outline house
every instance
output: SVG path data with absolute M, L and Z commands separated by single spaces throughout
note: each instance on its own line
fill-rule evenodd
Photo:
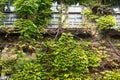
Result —
M 79 5 L 79 3 L 75 4 L 74 4 L 70 6 L 69 6 L 66 14 L 63 14 L 63 18 L 61 19 L 65 19 L 65 16 L 67 18 L 64 26 L 66 27 L 70 27 L 68 28 L 73 27 L 71 28 L 76 27 L 80 27 L 82 23 L 82 14 L 81 14 L 83 6 Z M 60 16 L 58 9 L 57 11 L 57 7 L 60 8 L 60 4 L 59 4 L 56 2 L 54 2 L 52 7 L 51 8 L 53 12 L 53 13 L 50 25 L 47 27 L 52 28 L 57 28 L 59 23 L 58 24 Z
M 18 19 L 18 15 L 14 13 L 14 8 L 11 3 L 12 3 L 13 0 L 9 0 L 8 4 L 4 4 L 4 6 L 2 10 L 2 11 L 4 14 L 3 18 L 4 17 L 2 20 L 2 25 L 7 26 L 13 26 L 13 23 Z
M 80 28 L 82 24 L 83 18 L 83 17 L 81 13 L 84 7 L 80 5 L 78 4 L 80 3 L 73 3 L 73 4 L 69 6 L 65 14 L 65 11 L 64 14 L 62 16 L 62 21 L 64 21 L 65 19 L 64 26 L 62 27 L 69 28 L 67 27 L 72 28 L 76 28 L 76 27 Z M 2 25 L 7 26 L 13 26 L 13 23 L 17 20 L 19 16 L 18 15 L 14 13 L 14 8 L 15 7 L 11 6 L 11 4 L 13 0 L 9 0 L 9 3 L 5 5 L 3 10 L 5 17 L 3 21 L 2 20 Z M 59 8 L 62 6 L 58 3 L 60 2 L 54 1 L 52 6 L 51 9 L 53 12 L 53 14 L 51 20 L 48 24 L 48 28 L 55 28 L 59 27 L 59 20 L 61 16 L 60 17 L 60 13 L 57 8 Z M 116 13 L 115 18 L 116 16 L 117 24 L 118 22 L 117 26 L 114 27 L 119 27 L 120 25 L 120 10 L 117 6 L 117 8 L 114 8 L 114 10 Z
M 68 14 L 65 16 L 68 16 L 66 20 L 66 26 L 73 27 L 77 27 L 81 26 L 82 22 L 82 15 L 81 14 L 82 10 L 82 6 L 81 6 L 78 4 L 73 4 L 75 5 L 70 5 L 72 6 L 68 7 Z M 13 26 L 13 24 L 18 18 L 18 14 L 17 16 L 14 12 L 14 7 L 10 5 L 12 4 L 9 2 L 9 5 L 5 5 L 3 11 L 4 15 L 5 13 L 5 18 L 2 23 L 3 23 L 4 26 Z M 61 5 L 56 2 L 54 2 L 52 7 L 51 8 L 52 12 L 53 10 L 53 14 L 50 22 L 48 26 L 50 28 L 57 28 L 58 26 L 58 24 L 60 16 L 59 12 L 56 8 L 57 6 L 60 7 L 60 6 Z
M 112 9 L 114 10 L 116 14 L 115 15 L 117 23 L 117 25 L 113 27 L 116 28 L 114 29 L 120 28 L 120 8 L 118 7 Z

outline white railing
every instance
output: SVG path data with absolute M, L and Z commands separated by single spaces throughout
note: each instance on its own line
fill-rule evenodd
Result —
M 118 12 L 115 16 L 117 23 L 117 25 L 112 27 L 112 29 L 119 29 L 120 27 L 120 12 L 118 15 Z
M 68 7 L 68 14 L 64 16 L 68 16 L 68 18 L 66 20 L 66 24 L 69 28 L 70 25 L 70 27 L 81 26 L 82 20 L 82 15 L 81 14 L 82 10 L 82 6 L 81 6 L 78 4 L 74 5 L 72 5 Z M 57 28 L 58 27 L 58 23 L 60 15 L 58 10 L 55 8 L 59 8 L 60 10 L 60 5 L 56 4 L 58 3 L 57 2 L 53 3 L 53 5 L 51 9 L 53 12 L 52 18 L 49 26 L 47 27 L 52 28 Z
M 9 76 L 0 76 L 0 80 L 9 80 Z
M 78 26 L 76 27 L 81 26 L 82 20 L 82 16 L 79 12 L 79 14 L 75 13 L 70 14 L 69 12 L 68 17 L 66 20 L 67 26 L 70 27 L 74 27 Z M 51 20 L 49 27 L 50 28 L 57 28 L 58 27 L 59 15 L 58 13 L 54 13 Z

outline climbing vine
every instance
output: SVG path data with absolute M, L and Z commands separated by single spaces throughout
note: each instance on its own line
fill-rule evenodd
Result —
M 33 38 L 34 39 L 38 39 L 42 38 L 42 34 L 40 33 L 42 33 L 41 29 L 40 31 L 38 27 L 37 29 L 37 26 L 30 20 L 24 19 L 20 19 L 18 20 L 14 23 L 17 29 L 18 27 L 20 30 L 20 37 L 25 39 L 29 39 L 28 40 Z

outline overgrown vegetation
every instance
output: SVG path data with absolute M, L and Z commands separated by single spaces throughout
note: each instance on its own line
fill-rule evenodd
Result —
M 37 63 L 34 61 L 26 61 L 22 62 L 22 64 L 20 64 L 14 69 L 16 70 L 14 74 L 13 73 L 10 79 L 11 80 L 26 80 L 30 79 L 35 80 L 41 80 L 41 75 L 42 75 L 41 71 L 41 67 L 39 63 Z
M 15 1 L 14 5 L 16 9 L 15 9 L 18 14 L 21 15 L 22 18 L 27 18 L 27 20 L 30 16 L 31 15 L 35 15 L 37 13 L 38 7 L 40 5 L 36 4 L 39 2 L 37 0 L 31 1 L 33 0 L 18 0 L 16 1 Z
M 97 79 L 100 80 L 119 80 L 120 78 L 120 73 L 116 71 L 103 71 L 105 72 L 101 72 L 103 73 L 101 74 L 105 76 L 101 76 Z
M 26 39 L 24 38 L 29 39 L 33 39 L 31 38 L 36 39 L 42 38 L 42 33 L 41 35 L 42 31 L 30 20 L 24 19 L 20 19 L 18 20 L 14 23 L 16 27 L 20 29 L 21 31 L 20 32 L 21 36 L 19 37 Z
M 109 29 L 114 26 L 116 26 L 116 20 L 114 16 L 108 15 L 107 16 L 103 16 L 98 19 L 97 21 L 98 29 L 101 30 L 105 29 Z
M 38 27 L 42 26 L 43 27 L 47 27 L 47 22 L 48 24 L 49 18 L 50 18 L 52 13 L 51 9 L 50 9 L 52 5 L 52 1 L 50 0 L 39 0 L 41 1 L 36 0 L 32 1 L 33 0 L 16 0 L 14 4 L 16 12 L 17 13 L 24 19 L 28 19 L 33 21 Z
M 39 54 L 38 59 L 40 59 L 41 66 L 43 67 L 44 71 L 43 73 L 45 77 L 43 78 L 46 79 L 59 79 L 57 80 L 64 79 L 85 79 L 84 75 L 85 76 L 87 76 L 89 73 L 89 67 L 98 67 L 100 64 L 102 55 L 100 58 L 99 54 L 96 54 L 89 49 L 88 46 L 89 44 L 83 41 L 79 43 L 80 42 L 75 41 L 70 33 L 65 34 L 64 32 L 57 42 L 51 42 L 53 43 L 49 42 L 49 41 L 43 44 L 43 49 L 42 49 L 43 51 Z
M 100 7 L 97 6 L 93 6 L 93 8 L 91 9 L 89 8 L 84 10 L 82 13 L 89 21 L 87 22 L 93 22 L 91 23 L 97 24 L 96 29 L 103 30 L 107 30 L 112 28 L 110 27 L 116 26 L 117 22 L 116 23 L 116 19 L 113 15 L 112 16 L 113 12 L 111 12 L 107 11 L 109 12 L 104 12 L 104 9 L 103 11 L 104 7 L 103 9 L 99 9 L 99 7 L 102 8 L 102 7 L 99 6 Z
M 114 57 L 108 54 L 113 51 L 110 50 L 113 49 L 115 54 L 117 53 L 115 50 L 114 46 L 110 46 L 109 48 L 109 44 L 105 45 L 105 42 L 109 42 L 110 44 L 110 41 L 105 41 L 101 42 L 93 35 L 91 36 L 96 39 L 89 38 L 91 39 L 89 40 L 83 40 L 80 38 L 79 40 L 75 39 L 71 33 L 62 33 L 62 35 L 57 35 L 57 39 L 49 38 L 45 38 L 42 34 L 45 32 L 41 29 L 47 26 L 47 22 L 50 20 L 48 20 L 51 16 L 52 12 L 50 8 L 52 5 L 52 0 L 20 0 L 15 0 L 14 6 L 16 7 L 16 13 L 17 13 L 23 18 L 18 20 L 13 24 L 15 24 L 15 28 L 14 29 L 18 32 L 11 35 L 13 35 L 20 34 L 20 38 L 16 38 L 15 42 L 14 44 L 12 39 L 8 39 L 10 35 L 9 31 L 2 37 L 4 42 L 5 41 L 7 42 L 4 44 L 0 43 L 0 50 L 1 56 L 0 54 L 1 59 L 0 60 L 1 76 L 4 76 L 9 75 L 11 80 L 63 80 L 114 80 L 118 80 L 120 79 L 119 68 L 120 67 L 119 63 L 119 59 L 118 57 L 113 58 Z M 82 14 L 85 15 L 90 22 L 93 22 L 98 25 L 94 27 L 97 29 L 102 30 L 110 29 L 111 27 L 116 25 L 116 21 L 112 15 L 100 14 L 103 12 L 99 11 L 94 13 L 93 10 L 93 6 L 92 9 L 90 8 L 84 11 Z M 88 4 L 87 6 L 95 3 L 100 3 L 101 0 L 93 1 L 95 0 L 87 0 L 89 1 L 81 0 L 75 0 L 79 2 L 84 2 L 81 4 Z M 74 1 L 74 0 L 63 0 L 59 1 L 67 5 L 71 5 Z M 95 41 L 99 41 L 100 42 L 93 43 Z M 100 8 L 101 11 L 105 8 Z M 89 4 L 87 3 L 91 1 L 91 3 Z M 98 7 L 96 11 L 99 10 Z M 107 69 L 109 71 L 104 71 Z M 119 71 L 114 71 L 114 70 L 118 70 Z M 97 77 L 93 76 L 97 75 Z M 119 56 L 119 54 L 116 55 Z M 1 15 L 0 18 L 1 20 Z M 10 43 L 12 44 L 7 44 Z
M 19 79 L 17 80 L 28 79 L 39 80 L 44 79 L 42 80 L 49 79 L 77 79 L 81 80 L 86 79 L 92 79 L 91 76 L 88 76 L 90 72 L 89 69 L 92 68 L 92 67 L 97 69 L 97 68 L 100 64 L 101 60 L 103 57 L 102 55 L 94 53 L 95 52 L 91 51 L 89 47 L 90 43 L 88 42 L 83 41 L 79 42 L 73 39 L 72 35 L 69 33 L 63 33 L 61 37 L 60 37 L 58 41 L 54 42 L 47 41 L 42 43 L 40 51 L 37 54 L 37 55 L 36 59 L 31 60 L 31 59 L 26 57 L 24 52 L 22 50 L 18 55 L 18 51 L 17 54 L 16 52 L 17 56 L 13 61 L 12 59 L 10 64 L 9 60 L 10 62 L 10 59 L 7 61 L 8 63 L 4 63 L 8 69 L 12 71 L 7 71 L 8 73 L 12 73 L 10 80 L 12 80 Z M 8 65 L 9 64 L 9 67 Z

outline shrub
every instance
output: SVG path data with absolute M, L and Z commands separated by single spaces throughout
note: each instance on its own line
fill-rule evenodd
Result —
M 38 8 L 38 13 L 37 11 L 36 20 L 35 18 L 34 22 L 37 26 L 44 27 L 48 27 L 48 23 L 50 20 L 52 16 L 52 10 L 50 9 L 52 6 L 52 0 L 40 0 L 38 3 L 39 7 Z
M 42 50 L 38 56 L 38 61 L 39 59 L 42 67 L 43 67 L 42 74 L 43 72 L 42 78 L 45 79 L 52 79 L 52 80 L 56 79 L 60 80 L 65 79 L 77 79 L 81 80 L 85 78 L 83 77 L 89 73 L 89 67 L 95 67 L 99 66 L 99 65 L 101 61 L 100 62 L 100 57 L 98 56 L 90 50 L 89 49 L 86 43 L 86 46 L 81 45 L 85 43 L 83 43 L 79 44 L 77 41 L 73 40 L 73 38 L 71 34 L 69 33 L 63 33 L 62 35 L 57 42 L 49 42 L 49 41 L 43 44 L 43 52 Z
M 33 21 L 34 21 L 34 23 L 38 26 L 47 27 L 48 21 L 48 19 L 50 19 L 52 14 L 52 10 L 50 9 L 52 6 L 52 0 L 15 0 L 15 3 L 14 4 L 16 13 L 20 15 L 20 17 L 22 17 L 24 19 L 29 19 Z
M 84 41 L 78 42 L 74 40 L 73 41 L 73 36 L 69 33 L 63 33 L 61 37 L 56 42 L 48 41 L 44 43 L 43 44 L 40 50 L 40 52 L 37 56 L 37 59 L 34 60 L 26 59 L 24 53 L 20 51 L 19 55 L 17 56 L 17 60 L 11 62 L 8 67 L 10 67 L 12 71 L 12 76 L 11 74 L 10 80 L 57 80 L 55 79 L 60 80 L 84 80 L 89 79 L 87 80 L 92 80 L 89 75 L 89 69 L 90 67 L 94 67 L 94 68 L 99 66 L 101 61 L 101 56 L 92 52 L 89 48 L 90 42 L 86 42 Z M 6 63 L 7 64 L 10 62 Z
M 88 16 L 92 15 L 92 10 L 90 9 L 86 9 L 81 13 L 87 17 L 90 17 Z
M 120 73 L 119 73 L 115 71 L 106 71 L 102 72 L 102 74 L 104 76 L 100 76 L 97 80 L 119 80 L 120 78 Z
M 14 4 L 16 13 L 19 13 L 17 14 L 21 15 L 22 18 L 28 18 L 30 16 L 28 15 L 33 15 L 37 13 L 38 8 L 39 4 L 38 6 L 38 1 L 36 0 L 16 0 Z
M 104 29 L 109 29 L 114 26 L 116 25 L 116 20 L 114 16 L 109 15 L 105 16 L 107 15 L 100 17 L 97 21 L 98 29 L 100 30 L 104 30 L 102 29 L 106 30 Z
M 93 20 L 97 18 L 98 18 L 98 16 L 93 14 L 91 9 L 85 9 L 82 13 L 84 16 L 91 20 Z
M 16 27 L 17 27 L 22 30 L 21 31 L 20 34 L 21 32 L 21 37 L 24 38 L 28 39 L 33 38 L 42 38 L 41 32 L 33 22 L 29 20 L 24 19 L 20 19 L 18 20 L 14 23 Z
M 31 62 L 33 61 L 28 62 L 24 61 L 26 62 L 23 62 L 23 64 L 17 66 L 16 71 L 15 73 L 11 75 L 10 80 L 41 80 L 41 73 L 40 70 L 41 72 L 41 68 L 40 64 L 39 64 L 35 62 Z
M 90 50 L 89 47 L 91 43 L 91 42 L 84 41 L 80 41 L 79 44 L 80 48 L 84 50 L 86 55 L 87 55 L 87 56 L 89 63 L 89 67 L 96 67 L 100 66 L 101 58 L 105 58 L 104 54 L 102 57 L 100 54 L 97 54 Z

